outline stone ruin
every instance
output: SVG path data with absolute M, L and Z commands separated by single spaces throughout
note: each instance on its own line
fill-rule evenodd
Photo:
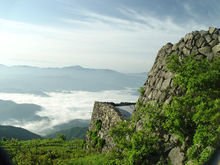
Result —
M 208 31 L 194 31 L 190 33 L 186 34 L 184 38 L 181 38 L 179 42 L 175 44 L 168 43 L 160 49 L 158 53 L 153 66 L 148 74 L 148 77 L 144 85 L 144 93 L 139 97 L 139 101 L 146 103 L 159 102 L 164 102 L 168 104 L 172 101 L 172 96 L 177 95 L 177 96 L 181 95 L 181 91 L 173 85 L 173 77 L 176 75 L 166 70 L 166 57 L 176 53 L 180 59 L 191 54 L 195 54 L 197 59 L 207 58 L 211 61 L 216 56 L 220 56 L 220 29 L 218 28 L 210 27 Z M 108 136 L 108 130 L 109 130 L 116 125 L 118 121 L 126 120 L 126 115 L 124 115 L 120 109 L 121 108 L 117 109 L 117 104 L 111 103 L 107 103 L 95 102 L 89 130 L 93 130 L 95 120 L 100 119 L 102 122 L 102 129 L 99 133 L 99 136 L 105 139 L 106 143 L 105 147 L 103 149 L 104 152 L 106 152 L 114 147 L 112 140 L 112 138 Z M 175 142 L 175 138 L 173 135 L 169 135 L 165 137 L 167 146 L 168 156 L 171 161 L 172 165 L 182 165 L 185 158 L 184 146 L 177 146 Z M 136 127 L 141 129 L 141 125 L 137 121 Z M 86 139 L 88 142 L 88 135 L 86 135 Z M 131 105 L 136 106 L 133 102 Z M 131 115 L 135 115 L 135 111 Z
M 102 150 L 103 152 L 107 152 L 111 150 L 114 147 L 113 140 L 109 135 L 108 137 L 108 131 L 112 128 L 120 121 L 124 121 L 131 117 L 132 114 L 135 108 L 135 103 L 127 103 L 123 102 L 118 104 L 111 102 L 97 102 L 97 100 L 94 104 L 93 111 L 90 124 L 88 131 L 89 132 L 90 131 L 95 129 L 95 124 L 94 126 L 95 121 L 99 120 L 102 121 L 102 125 L 101 129 L 98 133 L 98 136 L 101 138 L 105 139 L 105 145 Z M 87 132 L 86 139 L 85 137 L 87 143 L 89 143 L 90 140 Z
M 197 59 L 206 58 L 212 60 L 215 56 L 220 55 L 220 29 L 215 28 L 211 27 L 208 31 L 194 31 L 191 33 L 186 34 L 184 38 L 181 38 L 179 42 L 175 44 L 168 43 L 160 49 L 158 53 L 153 66 L 148 74 L 148 77 L 144 85 L 145 90 L 144 94 L 139 99 L 144 102 L 151 102 L 153 101 L 170 103 L 172 95 L 164 91 L 169 88 L 173 88 L 173 92 L 177 95 L 179 94 L 179 90 L 173 87 L 173 77 L 176 75 L 166 70 L 165 64 L 166 66 L 166 57 L 176 53 L 181 58 L 186 55 L 187 56 L 191 54 L 195 54 Z

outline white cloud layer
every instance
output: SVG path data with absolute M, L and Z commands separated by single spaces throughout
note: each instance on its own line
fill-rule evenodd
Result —
M 39 122 L 28 122 L 18 125 L 19 121 L 14 121 L 5 122 L 4 124 L 10 124 L 22 127 L 27 129 L 36 133 L 42 134 L 47 130 L 58 124 L 66 123 L 74 119 L 90 119 L 92 113 L 94 101 L 107 101 L 119 103 L 120 102 L 136 102 L 138 97 L 139 96 L 131 94 L 137 89 L 127 89 L 125 90 L 116 90 L 96 92 L 79 91 L 63 92 L 51 92 L 46 94 L 50 97 L 43 97 L 38 95 L 28 94 L 4 93 L 0 93 L 0 100 L 11 100 L 19 104 L 24 103 L 30 103 L 39 105 L 44 108 L 40 111 L 36 113 L 42 117 L 48 117 L 49 121 L 44 119 Z
M 85 10 L 71 10 L 72 14 L 76 13 L 85 19 L 79 19 L 81 20 L 66 18 L 58 18 L 61 22 L 62 26 L 51 27 L 40 25 L 36 25 L 28 23 L 8 20 L 4 19 L 0 19 L 0 43 L 1 47 L 0 51 L 2 64 L 10 65 L 19 64 L 43 66 L 81 65 L 86 67 L 95 68 L 106 68 L 118 70 L 124 72 L 139 72 L 148 71 L 152 65 L 158 49 L 168 42 L 176 42 L 188 32 L 194 30 L 207 29 L 207 27 L 201 26 L 190 20 L 186 23 L 184 27 L 178 25 L 170 18 L 163 20 L 153 17 L 146 13 L 139 13 L 136 11 L 129 9 L 119 9 L 123 16 L 133 19 L 124 19 L 100 14 Z

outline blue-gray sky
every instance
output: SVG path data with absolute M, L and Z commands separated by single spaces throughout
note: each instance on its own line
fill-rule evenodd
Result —
M 220 27 L 220 0 L 80 0 L 0 0 L 0 63 L 7 65 L 28 65 L 45 67 L 77 65 L 92 68 L 105 68 L 112 69 L 123 72 L 143 72 L 148 71 L 151 67 L 158 51 L 162 46 L 168 42 L 176 42 L 187 33 L 196 30 L 207 29 L 211 26 Z

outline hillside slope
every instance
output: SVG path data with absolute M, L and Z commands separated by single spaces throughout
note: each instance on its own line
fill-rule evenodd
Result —
M 41 139 L 42 137 L 25 129 L 17 127 L 11 126 L 6 126 L 0 125 L 0 139 L 4 137 L 8 139 L 10 139 L 14 138 L 20 140 L 26 140 L 37 139 Z
M 53 139 L 58 137 L 58 135 L 62 135 L 61 134 L 66 136 L 67 140 L 82 139 L 83 139 L 88 129 L 88 127 L 71 127 L 73 128 L 58 131 L 45 136 L 45 138 L 51 138 Z

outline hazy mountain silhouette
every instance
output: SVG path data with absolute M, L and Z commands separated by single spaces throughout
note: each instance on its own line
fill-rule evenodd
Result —
M 40 117 L 35 113 L 41 110 L 41 106 L 33 104 L 16 104 L 15 102 L 11 101 L 0 100 L 0 123 L 11 122 L 15 121 L 13 122 L 23 123 L 29 121 L 36 121 L 44 119 L 47 119 L 47 117 Z
M 86 133 L 88 129 L 88 127 L 72 127 L 72 128 L 61 130 L 50 134 L 44 137 L 47 138 L 57 138 L 58 136 L 58 135 L 62 134 L 66 136 L 67 140 L 82 139 L 83 139 L 86 134 Z
M 14 138 L 20 140 L 26 140 L 37 139 L 41 139 L 42 137 L 36 134 L 22 128 L 11 126 L 6 126 L 0 125 L 0 139 L 4 137 L 7 139 L 11 139 Z
M 12 66 L 10 67 L 2 65 L 0 67 L 0 92 L 26 93 L 30 93 L 42 95 L 47 96 L 42 92 L 49 91 L 60 91 L 67 90 L 65 91 L 76 90 L 90 91 L 113 90 L 118 90 L 123 89 L 126 87 L 134 88 L 138 88 L 143 84 L 147 74 L 145 73 L 138 73 L 126 74 L 106 69 L 94 69 L 84 68 L 80 66 L 74 66 L 59 68 L 42 68 L 26 66 Z

